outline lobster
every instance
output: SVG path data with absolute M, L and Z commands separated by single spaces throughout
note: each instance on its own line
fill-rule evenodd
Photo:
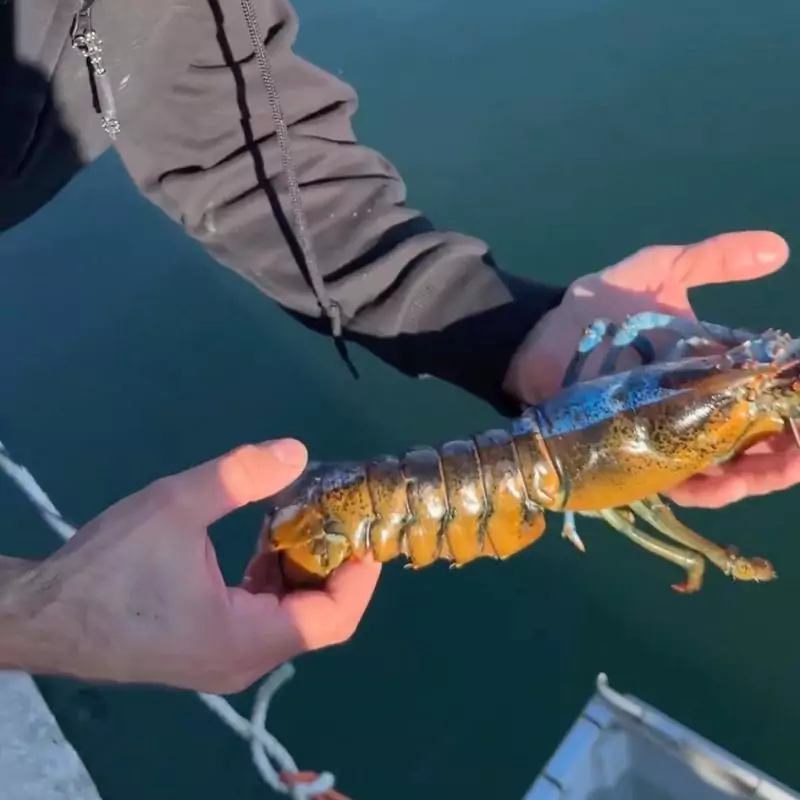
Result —
M 583 552 L 585 547 L 576 530 L 576 516 L 599 518 L 642 548 L 685 570 L 685 581 L 671 585 L 677 591 L 690 594 L 701 590 L 706 560 L 734 580 L 764 582 L 778 577 L 773 565 L 762 557 L 743 557 L 735 546 L 721 547 L 684 525 L 660 496 L 692 476 L 730 460 L 757 442 L 791 428 L 800 447 L 795 425 L 800 413 L 800 341 L 772 328 L 761 334 L 654 312 L 642 312 L 618 324 L 599 318 L 585 329 L 563 379 L 559 394 L 524 408 L 508 429 L 494 429 L 437 447 L 415 446 L 399 457 L 385 455 L 363 462 L 311 462 L 300 477 L 270 500 L 253 558 L 277 551 L 285 571 L 300 583 L 324 581 L 342 562 L 368 554 L 381 563 L 404 555 L 407 568 L 420 569 L 442 559 L 457 568 L 482 557 L 504 560 L 530 546 L 545 533 L 547 511 L 563 514 L 562 536 Z M 656 362 L 646 332 L 667 331 L 680 336 L 665 358 Z M 577 380 L 587 358 L 605 342 L 609 347 L 596 377 Z M 625 371 L 614 371 L 621 351 L 631 345 L 642 362 Z M 652 527 L 653 534 L 640 529 L 637 518 Z

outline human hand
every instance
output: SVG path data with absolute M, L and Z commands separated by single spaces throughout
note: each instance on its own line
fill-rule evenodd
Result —
M 616 265 L 582 277 L 571 284 L 561 304 L 547 314 L 531 332 L 514 357 L 504 382 L 508 391 L 528 404 L 557 393 L 567 365 L 587 324 L 597 318 L 609 318 L 619 324 L 629 315 L 648 310 L 660 311 L 693 320 L 697 319 L 689 303 L 688 290 L 697 286 L 755 279 L 775 272 L 787 262 L 789 252 L 787 243 L 778 235 L 767 231 L 746 231 L 719 235 L 691 245 L 652 246 L 642 249 Z M 671 499 L 683 506 L 720 507 L 747 497 L 782 490 L 800 482 L 800 453 L 790 432 L 752 447 L 734 461 L 695 476 L 668 493 Z M 582 376 L 591 376 L 608 347 L 603 344 L 587 361 Z M 633 352 L 624 352 L 618 362 L 618 369 L 627 369 L 639 363 Z M 657 359 L 659 355 L 658 334 L 652 337 Z
M 28 621 L 28 638 L 47 643 L 47 651 L 34 654 L 32 671 L 57 672 L 88 680 L 128 683 L 153 683 L 206 692 L 229 693 L 240 691 L 280 664 L 304 652 L 343 642 L 353 635 L 376 586 L 381 566 L 371 561 L 346 564 L 328 581 L 325 590 L 286 592 L 273 563 L 262 561 L 257 572 L 239 587 L 226 587 L 206 527 L 234 510 L 275 493 L 295 479 L 304 469 L 308 455 L 301 442 L 287 440 L 243 447 L 184 472 L 161 479 L 116 504 L 80 529 L 68 543 L 34 569 L 24 585 L 22 606 Z

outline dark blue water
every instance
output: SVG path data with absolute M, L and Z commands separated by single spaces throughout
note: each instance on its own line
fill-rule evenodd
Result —
M 725 230 L 766 227 L 800 243 L 800 92 L 799 5 L 786 1 L 681 0 L 655 5 L 629 0 L 485 3 L 426 0 L 390 4 L 302 1 L 300 51 L 355 84 L 361 96 L 356 132 L 397 164 L 409 184 L 410 200 L 441 225 L 485 237 L 506 269 L 563 282 L 618 260 L 645 244 L 690 241 Z M 305 769 L 331 769 L 355 800 L 453 796 L 520 798 L 592 691 L 598 672 L 790 784 L 800 785 L 793 726 L 800 724 L 800 649 L 794 623 L 800 603 L 800 544 L 796 539 L 797 490 L 720 510 L 683 512 L 681 518 L 709 536 L 774 560 L 781 579 L 770 586 L 737 585 L 710 571 L 702 594 L 685 598 L 668 590 L 677 572 L 602 526 L 582 523 L 585 557 L 560 540 L 556 518 L 549 538 L 505 564 L 477 564 L 456 573 L 438 567 L 415 575 L 391 565 L 353 643 L 298 660 L 298 674 L 274 702 L 269 724 Z M 133 190 L 111 153 L 27 224 L 0 238 L 0 365 L 0 438 L 33 473 L 60 509 L 78 523 L 159 476 L 210 458 L 241 442 L 289 434 L 306 440 L 315 457 L 357 457 L 462 435 L 498 422 L 484 405 L 447 386 L 405 379 L 358 351 L 362 381 L 353 383 L 329 342 L 297 327 L 246 283 L 219 267 Z M 190 694 L 44 681 L 42 687 L 107 800 L 269 797 L 249 762 L 248 751 Z M 796 329 L 800 277 L 793 259 L 781 274 L 755 284 L 705 288 L 692 297 L 701 316 L 744 326 Z M 3 548 L 13 553 L 45 553 L 57 543 L 8 483 L 0 482 Z M 251 508 L 222 521 L 213 531 L 226 573 L 237 576 L 249 555 L 261 512 Z M 247 693 L 233 702 L 247 711 Z

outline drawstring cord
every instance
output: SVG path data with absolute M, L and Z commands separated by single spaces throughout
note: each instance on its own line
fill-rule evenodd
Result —
M 241 0 L 242 9 L 253 46 L 255 50 L 262 80 L 268 95 L 279 144 L 283 166 L 289 190 L 293 217 L 297 235 L 316 297 L 323 311 L 329 318 L 335 343 L 340 354 L 354 377 L 358 379 L 358 374 L 348 355 L 341 336 L 342 330 L 341 306 L 328 295 L 307 231 L 307 224 L 298 182 L 292 158 L 288 130 L 273 76 L 270 62 L 263 44 L 264 39 L 252 0 Z
M 266 53 L 256 11 L 252 0 L 240 0 L 252 44 L 255 50 L 262 80 L 267 92 L 276 130 L 283 168 L 289 190 L 294 227 L 315 295 L 322 311 L 329 319 L 334 342 L 338 351 L 354 378 L 359 378 L 358 373 L 347 352 L 342 336 L 343 328 L 341 306 L 328 294 L 308 232 L 308 227 L 290 147 L 289 135 L 269 59 Z M 74 18 L 71 34 L 72 47 L 82 53 L 87 60 L 95 105 L 102 119 L 102 126 L 114 141 L 120 131 L 111 84 L 102 61 L 101 42 L 92 23 L 91 8 L 95 0 L 80 0 L 79 8 Z
M 307 236 L 307 223 L 303 207 L 291 153 L 287 127 L 273 77 L 270 63 L 263 44 L 263 39 L 256 12 L 251 0 L 240 0 L 253 46 L 256 52 L 261 77 L 268 95 L 280 148 L 283 166 L 289 190 L 293 215 L 299 241 L 309 272 L 314 290 L 323 308 L 329 316 L 334 337 L 341 335 L 341 308 L 329 296 L 320 273 L 315 255 Z

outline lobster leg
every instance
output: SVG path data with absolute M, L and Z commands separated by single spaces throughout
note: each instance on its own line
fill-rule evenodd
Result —
M 747 558 L 740 556 L 735 548 L 731 547 L 724 548 L 706 539 L 682 523 L 658 495 L 652 495 L 642 501 L 631 504 L 631 509 L 639 516 L 666 536 L 702 554 L 726 575 L 738 580 L 761 582 L 775 579 L 777 575 L 770 562 L 760 557 Z
M 562 389 L 576 382 L 586 361 L 592 352 L 610 336 L 616 335 L 618 327 L 611 319 L 597 319 L 588 325 L 581 337 L 571 360 L 567 367 L 562 383 Z M 637 350 L 644 363 L 648 351 L 643 352 Z
M 575 512 L 571 511 L 564 511 L 564 521 L 561 534 L 562 538 L 566 539 L 570 542 L 581 552 L 585 552 L 585 546 L 576 529 L 575 516 Z
M 610 339 L 611 345 L 600 368 L 600 374 L 607 374 L 615 370 L 617 359 L 624 348 L 630 346 L 636 350 L 643 364 L 648 364 L 654 360 L 655 354 L 653 346 L 643 335 L 645 331 L 660 330 L 671 330 L 681 337 L 664 360 L 683 359 L 691 349 L 714 346 L 733 347 L 755 337 L 753 333 L 744 330 L 731 328 L 713 323 L 692 320 L 654 311 L 647 311 L 631 315 L 618 325 L 609 319 L 600 318 L 594 321 L 584 331 L 562 382 L 563 389 L 577 381 L 581 369 L 592 352 L 604 342 Z
M 606 509 L 598 512 L 582 512 L 584 516 L 594 516 L 602 518 L 611 526 L 635 543 L 649 552 L 685 569 L 687 574 L 686 582 L 682 584 L 673 584 L 672 588 L 679 592 L 690 593 L 699 591 L 702 585 L 705 563 L 702 557 L 699 553 L 670 545 L 661 541 L 637 528 L 634 524 L 635 517 L 631 514 L 625 514 L 624 509 Z
M 601 368 L 601 374 L 609 373 L 615 370 L 617 360 L 622 350 L 628 346 L 633 346 L 640 354 L 647 348 L 647 355 L 642 362 L 646 364 L 654 360 L 655 354 L 653 347 L 643 336 L 644 332 L 661 329 L 674 331 L 681 337 L 671 350 L 662 360 L 667 361 L 681 359 L 687 356 L 690 350 L 701 347 L 722 346 L 728 348 L 737 346 L 755 337 L 751 332 L 731 328 L 713 323 L 693 320 L 659 312 L 643 312 L 627 317 L 612 338 L 611 345 Z

